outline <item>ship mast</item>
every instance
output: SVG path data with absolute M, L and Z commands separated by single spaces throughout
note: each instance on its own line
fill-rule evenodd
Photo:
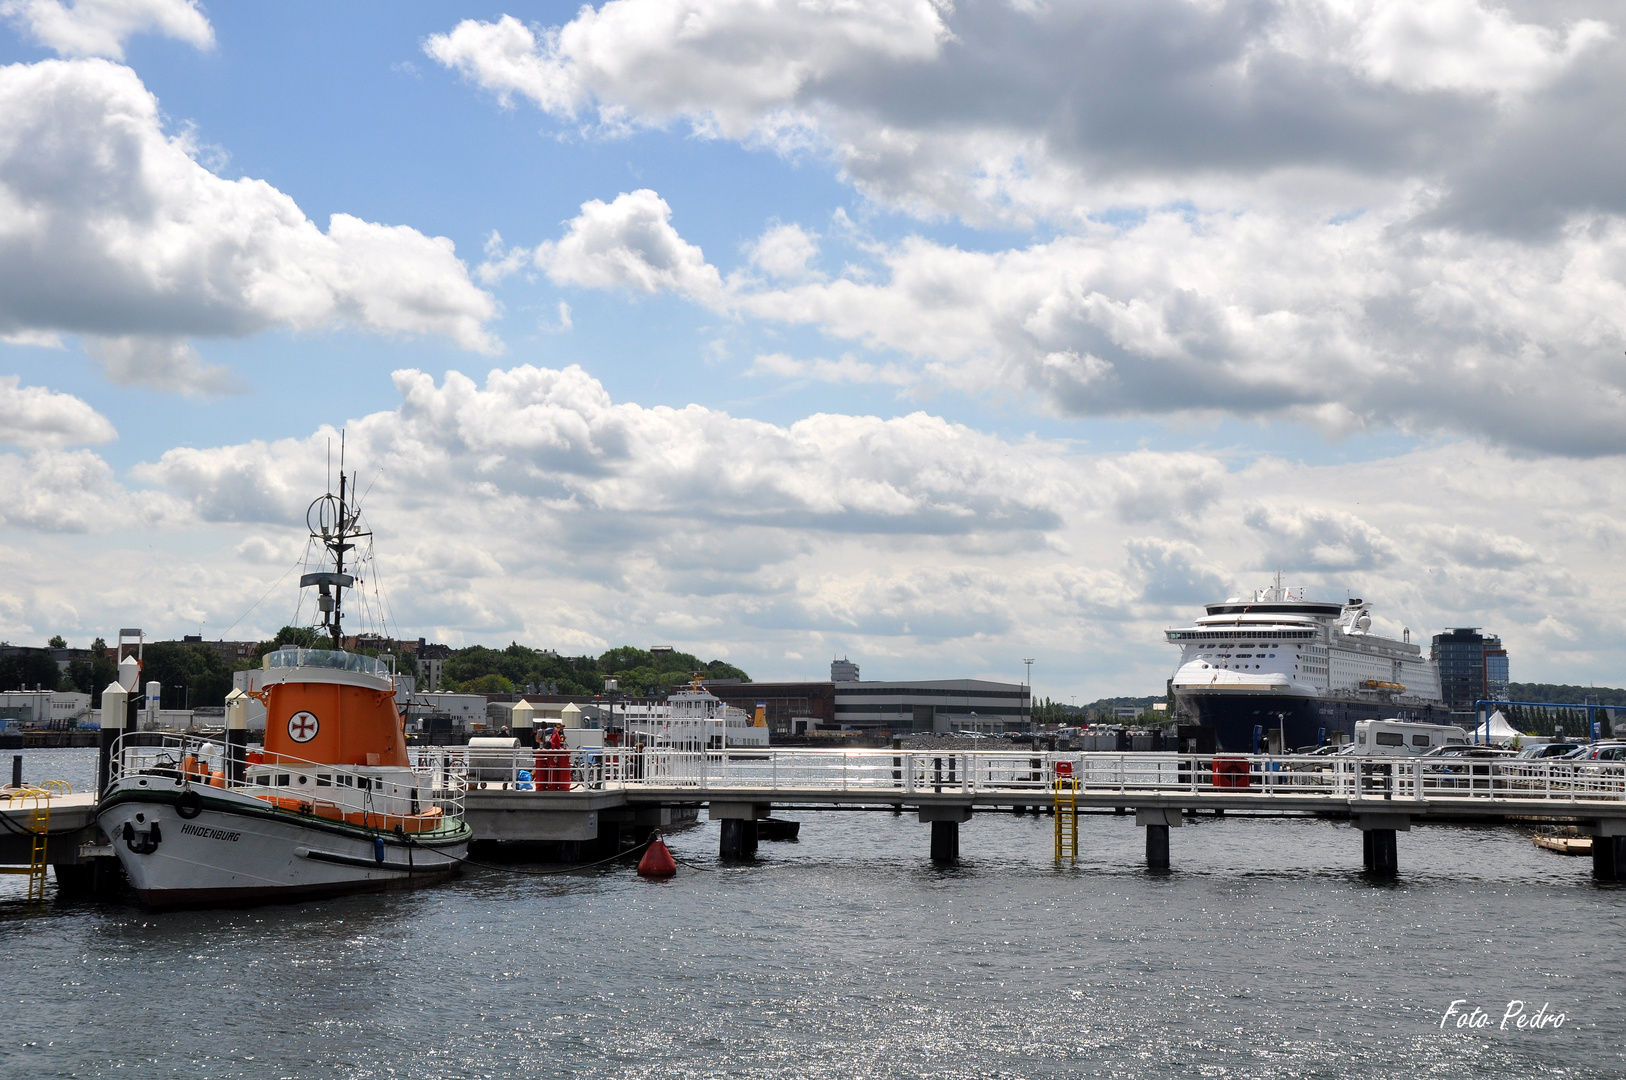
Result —
M 353 505 L 353 485 L 344 470 L 343 436 L 341 432 L 341 466 L 338 496 L 330 492 L 313 501 L 307 511 L 307 525 L 312 538 L 321 542 L 327 554 L 333 561 L 334 570 L 304 574 L 300 582 L 301 587 L 318 586 L 317 608 L 321 615 L 321 628 L 329 636 L 332 648 L 337 651 L 343 648 L 342 622 L 344 590 L 354 586 L 355 578 L 345 570 L 346 553 L 359 546 L 353 541 L 371 535 L 361 527 L 359 508 Z

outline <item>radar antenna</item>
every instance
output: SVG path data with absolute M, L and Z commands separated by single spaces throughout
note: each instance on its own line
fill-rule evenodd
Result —
M 339 490 L 336 496 L 330 491 L 312 502 L 307 510 L 306 520 L 311 537 L 322 544 L 327 558 L 332 560 L 333 569 L 304 574 L 300 581 L 301 588 L 314 586 L 318 588 L 317 606 L 321 616 L 321 628 L 329 635 L 333 650 L 341 650 L 343 646 L 342 624 L 344 590 L 355 585 L 355 577 L 345 569 L 346 553 L 358 547 L 356 540 L 372 536 L 364 528 L 354 498 L 354 485 L 344 470 L 344 434 L 341 430 L 341 450 Z

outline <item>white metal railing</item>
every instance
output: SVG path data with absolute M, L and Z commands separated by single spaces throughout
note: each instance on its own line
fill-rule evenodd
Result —
M 1063 763 L 1080 782 L 1080 794 L 1219 794 L 1391 802 L 1462 798 L 1610 802 L 1626 804 L 1626 764 L 1463 758 L 1390 758 L 1342 756 L 1182 755 L 1170 753 L 886 750 L 882 749 L 734 749 L 719 751 L 610 747 L 567 750 L 434 747 L 415 751 L 465 781 L 471 790 L 554 792 L 602 790 L 677 789 L 703 795 L 735 789 L 781 793 L 896 793 L 903 797 L 942 794 L 986 796 L 1050 791 Z
M 405 776 L 397 769 L 326 764 L 245 747 L 237 769 L 233 770 L 228 747 L 222 740 L 179 734 L 144 732 L 123 735 L 114 745 L 110 760 L 110 780 L 144 777 L 250 795 L 280 808 L 371 824 L 373 819 L 412 818 L 427 830 L 436 809 L 442 819 L 463 816 L 465 788 L 462 766 L 445 756 L 428 755 Z

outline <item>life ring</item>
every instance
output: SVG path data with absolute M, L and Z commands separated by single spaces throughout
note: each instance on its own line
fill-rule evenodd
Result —
M 177 799 L 176 806 L 176 812 L 181 818 L 189 820 L 195 818 L 202 812 L 202 800 L 195 790 L 189 787 L 182 792 Z

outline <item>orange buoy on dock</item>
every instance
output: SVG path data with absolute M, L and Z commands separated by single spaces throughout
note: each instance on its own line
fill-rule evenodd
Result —
M 650 843 L 637 868 L 637 873 L 642 876 L 656 878 L 674 877 L 677 867 L 676 862 L 662 839 L 657 837 Z

